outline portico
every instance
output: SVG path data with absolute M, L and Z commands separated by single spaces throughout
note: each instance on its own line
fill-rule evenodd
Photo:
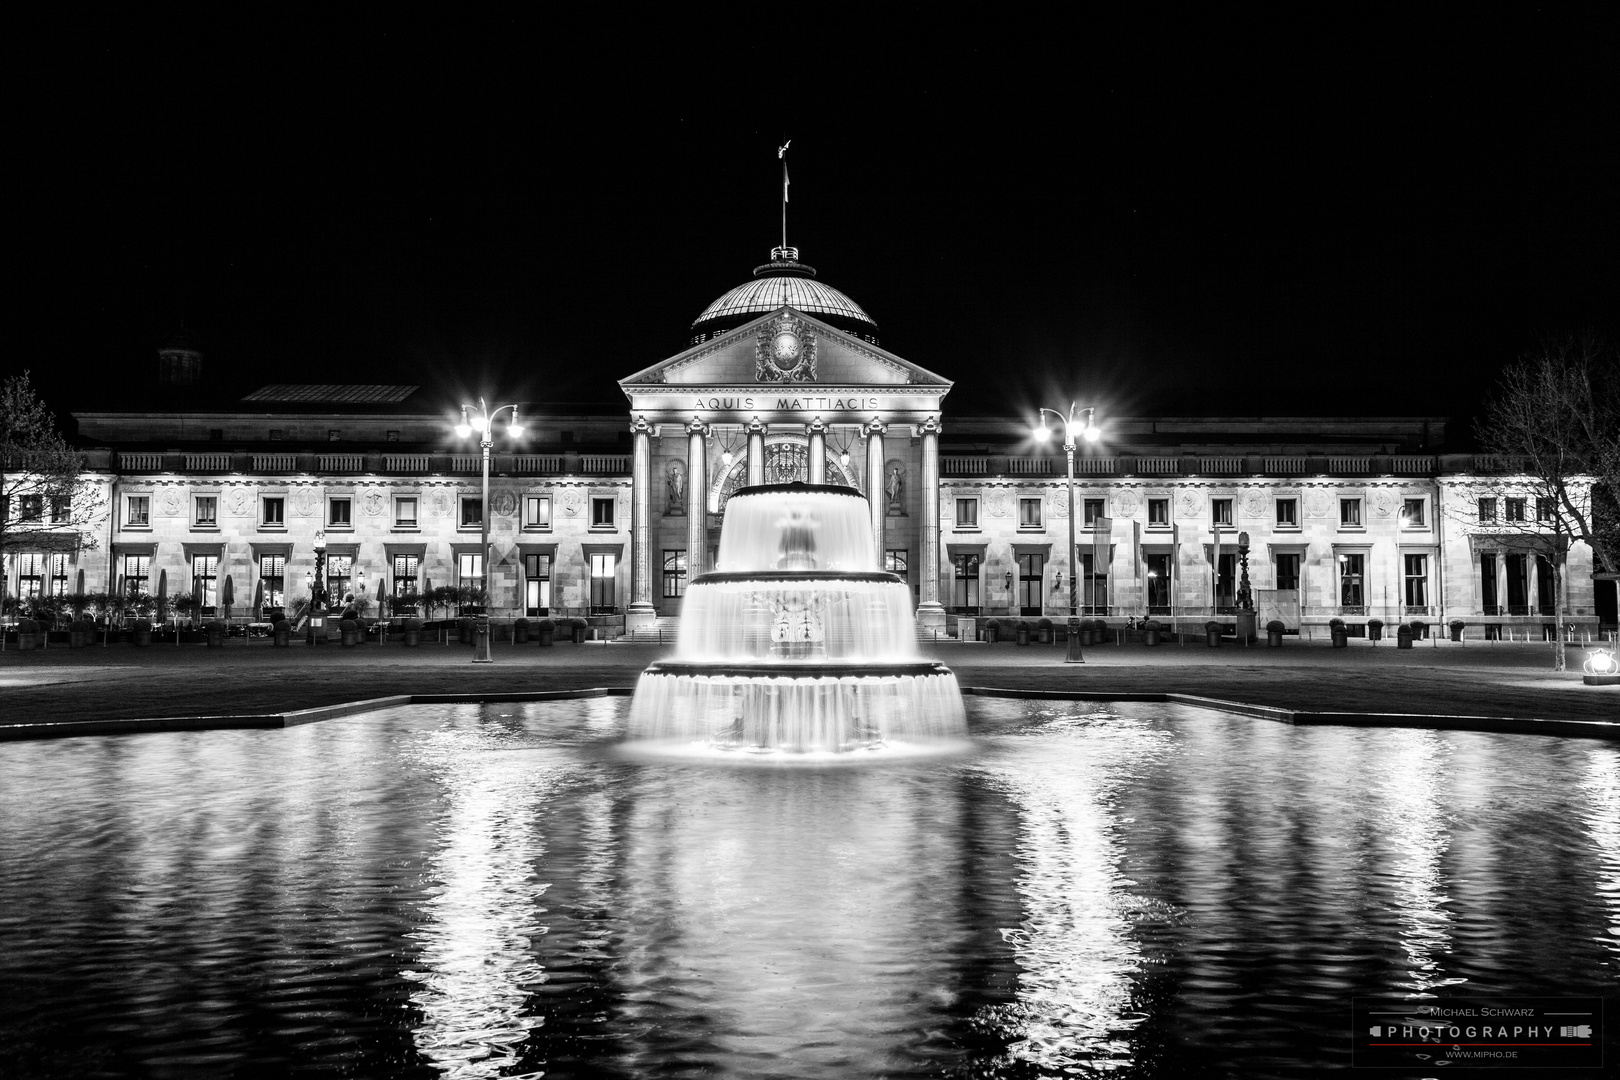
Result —
M 685 581 L 710 569 L 726 500 L 738 487 L 795 481 L 855 487 L 868 498 L 875 546 L 887 566 L 899 568 L 913 588 L 921 625 L 944 626 L 937 571 L 940 409 L 951 382 L 813 316 L 787 304 L 620 381 L 630 405 L 633 447 L 632 600 L 627 612 L 627 629 L 677 612 Z

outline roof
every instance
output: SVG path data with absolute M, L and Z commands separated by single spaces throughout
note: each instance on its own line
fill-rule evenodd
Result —
M 797 248 L 779 248 L 772 250 L 772 261 L 754 269 L 755 279 L 733 288 L 710 304 L 692 324 L 694 328 L 706 323 L 737 317 L 763 314 L 787 306 L 802 312 L 853 320 L 876 329 L 876 323 L 860 306 L 840 291 L 814 280 L 816 270 L 797 261 Z
M 245 402 L 276 403 L 344 403 L 397 404 L 411 396 L 419 387 L 372 384 L 340 385 L 310 384 L 269 384 L 241 398 Z

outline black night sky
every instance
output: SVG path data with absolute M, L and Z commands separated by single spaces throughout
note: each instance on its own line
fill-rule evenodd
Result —
M 947 408 L 958 414 L 1019 410 L 1076 396 L 1120 415 L 1453 415 L 1466 422 L 1497 369 L 1546 334 L 1593 328 L 1614 339 L 1620 306 L 1620 79 L 1613 29 L 1555 9 L 1513 4 L 1423 25 L 1344 10 L 1318 21 L 1178 24 L 1167 9 L 1136 23 L 940 22 L 941 8 L 792 11 L 784 18 L 692 8 L 680 24 L 645 26 L 628 7 L 604 22 L 426 20 L 410 22 L 383 6 L 344 18 L 266 8 L 252 17 L 142 6 L 14 27 L 11 107 L 13 329 L 6 369 L 29 367 L 57 410 L 141 400 L 155 373 L 154 347 L 183 321 L 200 340 L 217 397 L 273 381 L 422 382 L 450 405 L 468 391 L 539 401 L 623 404 L 612 381 L 681 349 L 687 327 L 711 299 L 746 279 L 779 240 L 777 144 L 792 138 L 788 242 L 878 321 L 886 348 L 958 381 Z

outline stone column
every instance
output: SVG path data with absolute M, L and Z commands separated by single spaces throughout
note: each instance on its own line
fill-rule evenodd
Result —
M 809 439 L 807 455 L 807 483 L 815 485 L 826 484 L 826 450 L 825 441 L 827 426 L 818 415 L 805 429 Z
M 876 415 L 861 430 L 867 442 L 867 474 L 866 483 L 878 565 L 882 568 L 884 555 L 884 530 L 886 511 L 886 501 L 883 489 L 885 455 L 883 438 L 886 427 Z
M 921 532 L 919 599 L 917 618 L 919 625 L 943 630 L 946 622 L 945 610 L 939 599 L 939 580 L 941 569 L 939 562 L 940 522 L 939 508 L 940 490 L 940 469 L 938 453 L 939 421 L 937 417 L 929 417 L 919 427 L 923 443 L 922 477 L 920 493 L 923 510 L 923 522 Z
M 757 486 L 765 483 L 765 448 L 764 437 L 768 427 L 755 416 L 747 427 L 747 451 L 746 482 L 747 486 Z
M 706 522 L 707 484 L 706 449 L 707 425 L 695 416 L 686 426 L 689 439 L 687 479 L 688 552 L 688 582 L 705 571 L 707 564 L 707 527 Z
M 652 623 L 657 615 L 652 600 L 652 575 L 650 523 L 650 440 L 651 426 L 645 417 L 636 417 L 631 424 L 633 441 L 632 534 L 631 568 L 632 572 L 631 602 L 627 610 L 626 631 L 633 631 L 636 626 Z

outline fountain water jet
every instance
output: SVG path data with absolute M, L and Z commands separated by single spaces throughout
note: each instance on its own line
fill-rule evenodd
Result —
M 631 707 L 630 730 L 639 739 L 740 750 L 794 754 L 834 754 L 899 744 L 910 746 L 960 739 L 965 731 L 962 699 L 954 674 L 943 665 L 918 656 L 910 591 L 900 576 L 880 570 L 866 500 L 854 489 L 796 483 L 740 488 L 727 502 L 716 571 L 693 578 L 686 591 L 675 658 L 651 664 L 641 676 Z

